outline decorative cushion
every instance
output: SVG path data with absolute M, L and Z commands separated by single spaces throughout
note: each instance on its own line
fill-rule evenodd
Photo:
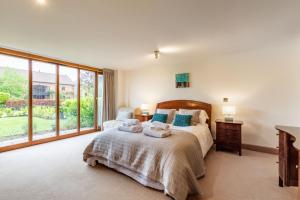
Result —
M 200 123 L 200 114 L 201 110 L 195 110 L 183 109 L 179 109 L 179 114 L 184 115 L 192 115 L 192 125 L 195 125 Z
M 165 123 L 171 124 L 174 119 L 175 114 L 176 110 L 177 109 L 157 109 L 157 113 L 162 114 L 166 114 L 168 115 L 167 122 Z
M 167 122 L 168 114 L 164 114 L 156 113 L 153 115 L 153 117 L 151 121 L 152 122 L 156 121 L 160 122 L 165 123 Z
M 177 114 L 176 113 L 175 118 L 173 125 L 175 126 L 179 126 L 183 127 L 186 126 L 190 126 L 191 124 L 192 115 L 183 115 Z

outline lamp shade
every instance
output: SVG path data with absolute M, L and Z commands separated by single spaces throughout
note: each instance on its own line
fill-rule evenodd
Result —
M 141 104 L 141 110 L 148 110 L 149 109 L 149 105 L 147 104 Z
M 223 106 L 222 111 L 224 115 L 235 115 L 236 111 L 236 110 L 235 106 Z

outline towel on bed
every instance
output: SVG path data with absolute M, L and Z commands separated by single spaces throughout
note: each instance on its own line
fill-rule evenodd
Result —
M 163 138 L 167 137 L 171 135 L 171 130 L 167 129 L 169 130 L 164 130 L 160 128 L 152 127 L 148 128 L 145 128 L 143 131 L 144 135 L 158 138 Z
M 130 132 L 135 133 L 139 133 L 143 131 L 143 127 L 141 125 L 137 125 L 127 126 L 121 125 L 123 126 L 119 126 L 118 129 L 120 131 Z
M 168 130 L 170 127 L 168 124 L 156 121 L 155 121 L 153 122 L 152 123 L 153 127 L 162 129 L 163 130 Z
M 128 126 L 139 125 L 140 123 L 138 119 L 125 119 L 122 125 L 124 126 Z

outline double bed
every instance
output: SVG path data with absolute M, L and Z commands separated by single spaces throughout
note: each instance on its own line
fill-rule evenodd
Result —
M 162 191 L 166 194 L 177 200 L 185 200 L 189 194 L 202 194 L 196 180 L 205 175 L 205 171 L 204 158 L 207 153 L 213 144 L 213 140 L 210 131 L 211 109 L 211 105 L 203 102 L 184 100 L 175 100 L 173 101 L 162 102 L 157 104 L 157 109 L 178 109 L 202 110 L 207 113 L 208 118 L 205 124 L 197 124 L 193 126 L 183 127 L 171 126 L 172 136 L 165 138 L 155 138 L 146 136 L 141 133 L 132 133 L 120 131 L 116 128 L 111 129 L 100 132 L 98 136 L 88 145 L 84 152 L 83 159 L 91 166 L 95 166 L 101 164 L 116 170 L 134 179 L 143 185 Z M 148 126 L 150 122 L 146 122 L 142 126 Z

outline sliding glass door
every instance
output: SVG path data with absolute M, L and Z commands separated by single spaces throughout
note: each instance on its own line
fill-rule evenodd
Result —
M 13 144 L 23 143 L 28 141 L 28 96 L 29 86 L 28 82 L 29 66 L 29 60 L 4 55 L 0 55 L 0 147 L 2 146 L 15 145 Z
M 84 70 L 80 70 L 80 130 L 84 130 L 91 129 L 95 127 L 95 76 L 95 72 L 92 72 Z
M 78 73 L 78 69 L 63 66 L 59 66 L 59 81 L 60 87 L 59 85 L 60 105 L 60 115 L 59 113 L 60 119 L 60 133 L 61 135 L 73 133 L 77 132 L 78 127 Z
M 55 60 L 46 62 L 47 58 L 43 57 L 36 57 L 36 60 L 26 54 L 21 54 L 19 58 L 13 53 L 1 54 L 1 47 L 0 50 L 0 152 L 10 149 L 18 148 L 83 134 L 95 131 L 102 123 L 103 79 L 98 70 L 91 68 L 72 64 Z
M 56 135 L 56 65 L 54 64 L 47 63 L 36 61 L 32 61 L 32 99 L 33 121 L 32 119 L 33 127 L 33 140 L 42 139 L 52 137 Z

